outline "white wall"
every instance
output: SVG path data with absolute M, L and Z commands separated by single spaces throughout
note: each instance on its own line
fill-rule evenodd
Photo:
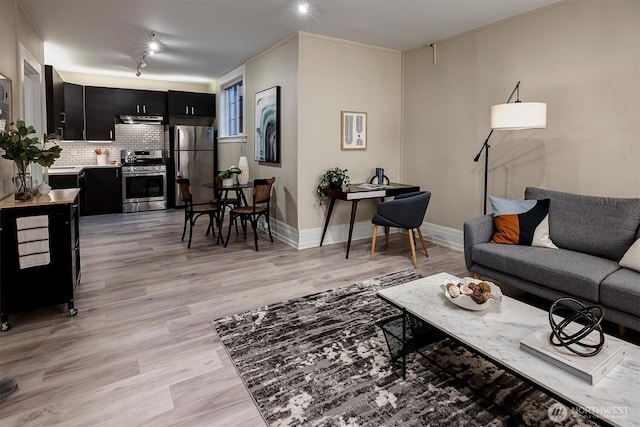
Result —
M 437 63 L 433 63 L 432 48 L 425 47 L 403 53 L 403 133 L 402 158 L 405 181 L 418 184 L 433 193 L 425 221 L 461 231 L 464 220 L 482 213 L 483 160 L 475 164 L 472 160 L 489 132 L 490 105 L 504 103 L 518 80 L 522 81 L 520 95 L 522 100 L 546 102 L 548 106 L 548 122 L 546 130 L 496 131 L 490 141 L 489 194 L 512 198 L 522 198 L 526 185 L 578 193 L 626 197 L 640 197 L 640 2 L 636 0 L 572 0 L 437 43 Z
M 318 206 L 315 196 L 315 189 L 319 176 L 328 169 L 336 166 L 347 169 L 353 183 L 368 181 L 374 174 L 376 167 L 383 167 L 387 176 L 393 181 L 400 180 L 401 100 L 401 54 L 397 51 L 309 34 L 300 33 L 300 74 L 298 105 L 299 117 L 298 148 L 299 152 L 298 167 L 299 190 L 297 194 L 299 217 L 299 230 L 320 230 L 324 220 L 326 205 Z M 343 111 L 367 112 L 368 126 L 367 151 L 342 151 L 340 147 L 340 118 Z M 337 202 L 330 224 L 348 224 L 351 204 Z M 369 223 L 375 209 L 375 203 L 364 202 L 359 204 L 357 220 Z
M 296 196 L 298 184 L 298 101 L 298 37 L 294 36 L 278 44 L 262 54 L 247 62 L 245 68 L 245 98 L 246 108 L 245 125 L 247 137 L 247 144 L 229 144 L 228 147 L 241 148 L 249 159 L 250 179 L 276 177 L 272 198 L 272 217 L 276 220 L 295 228 L 298 223 L 298 212 Z M 280 86 L 280 156 L 281 162 L 278 164 L 258 162 L 254 161 L 255 149 L 255 93 L 274 86 Z M 218 151 L 222 151 L 225 147 L 221 145 Z M 233 164 L 237 164 L 237 157 Z

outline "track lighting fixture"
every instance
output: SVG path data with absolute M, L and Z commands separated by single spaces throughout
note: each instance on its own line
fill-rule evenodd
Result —
M 147 47 L 142 54 L 138 59 L 138 63 L 136 69 L 136 76 L 140 77 L 142 73 L 141 70 L 147 66 L 146 60 L 148 56 L 152 56 L 160 47 L 160 45 L 155 32 L 152 32 L 151 39 Z

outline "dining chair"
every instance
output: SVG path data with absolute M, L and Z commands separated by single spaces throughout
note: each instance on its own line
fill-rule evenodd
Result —
M 416 256 L 414 237 L 414 230 L 417 230 L 425 255 L 429 256 L 422 232 L 420 228 L 424 218 L 431 196 L 431 192 L 427 191 L 404 194 L 396 196 L 394 200 L 384 202 L 379 204 L 376 215 L 372 219 L 372 223 L 374 224 L 370 256 L 370 260 L 373 260 L 375 251 L 378 225 L 385 227 L 385 248 L 388 248 L 389 232 L 390 227 L 402 228 L 407 230 L 413 259 L 414 268 L 418 269 L 418 262 Z
M 222 234 L 220 216 L 220 207 L 214 203 L 198 204 L 193 204 L 193 198 L 189 179 L 178 176 L 176 181 L 179 185 L 182 200 L 185 205 L 185 216 L 182 236 L 181 240 L 183 241 L 186 233 L 187 224 L 189 224 L 189 232 L 188 249 L 191 245 L 193 228 L 198 218 L 206 214 L 210 218 L 205 236 L 212 232 L 215 237 L 214 219 L 218 228 L 218 232 L 217 245 L 222 238 Z
M 270 199 L 272 186 L 275 181 L 275 176 L 267 179 L 256 179 L 253 181 L 252 204 L 247 206 L 239 206 L 235 207 L 230 211 L 229 222 L 229 227 L 225 247 L 226 247 L 229 241 L 231 232 L 232 225 L 240 218 L 243 227 L 245 241 L 246 239 L 246 221 L 250 222 L 253 230 L 255 245 L 255 250 L 258 251 L 258 240 L 257 231 L 258 221 L 261 216 L 265 218 L 270 239 L 273 243 L 273 239 L 270 226 Z

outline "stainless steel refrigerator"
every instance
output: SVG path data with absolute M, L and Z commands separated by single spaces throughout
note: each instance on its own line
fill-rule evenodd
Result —
M 173 184 L 173 199 L 175 207 L 183 206 L 178 185 L 174 182 L 177 175 L 190 180 L 194 204 L 210 202 L 213 198 L 213 188 L 204 185 L 214 183 L 217 166 L 216 133 L 213 127 L 179 125 L 172 128 L 170 132 L 170 168 L 172 172 L 169 178 Z

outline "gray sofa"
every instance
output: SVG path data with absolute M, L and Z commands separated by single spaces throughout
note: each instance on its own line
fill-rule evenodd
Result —
M 605 311 L 606 320 L 640 331 L 640 272 L 622 267 L 618 263 L 629 248 L 640 236 L 640 199 L 613 198 L 586 196 L 528 187 L 525 192 L 525 199 L 550 199 L 549 212 L 549 223 L 550 237 L 559 249 L 490 243 L 494 229 L 493 215 L 486 215 L 466 221 L 464 225 L 464 247 L 466 267 L 473 272 L 551 301 L 564 296 L 571 296 L 591 305 L 601 305 Z

